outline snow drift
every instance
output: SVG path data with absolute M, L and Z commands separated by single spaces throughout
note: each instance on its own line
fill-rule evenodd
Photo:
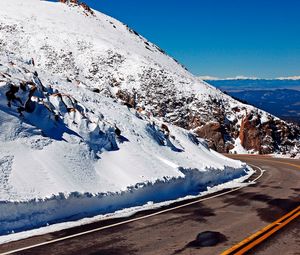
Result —
M 197 84 L 185 88 L 186 93 L 190 90 L 199 90 L 198 85 L 202 84 L 205 91 L 214 93 L 215 89 L 197 80 L 172 59 L 140 37 L 136 38 L 126 26 L 100 13 L 96 12 L 91 16 L 79 7 L 32 0 L 2 0 L 0 4 L 0 172 L 0 235 L 63 221 L 110 212 L 132 206 L 142 205 L 150 201 L 158 202 L 198 193 L 210 187 L 251 173 L 252 171 L 243 163 L 229 159 L 208 148 L 207 143 L 192 132 L 166 123 L 161 119 L 123 104 L 113 96 L 117 90 L 114 86 L 107 85 L 108 80 L 113 83 L 111 69 L 124 77 L 125 86 L 139 88 L 132 74 L 139 76 L 141 63 L 154 66 L 159 62 L 185 79 L 197 81 Z M 86 67 L 92 64 L 96 57 L 97 63 L 92 71 L 87 71 Z M 107 58 L 100 58 L 99 52 L 105 53 Z M 116 54 L 117 50 L 122 52 L 123 56 Z M 103 68 L 100 72 L 96 71 L 99 67 Z M 77 27 L 79 21 L 82 27 Z

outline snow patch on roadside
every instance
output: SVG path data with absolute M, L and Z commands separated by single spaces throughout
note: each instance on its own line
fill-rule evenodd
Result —
M 294 154 L 288 153 L 284 155 L 282 154 L 272 154 L 270 155 L 274 158 L 292 159 L 300 159 L 300 155 L 299 153 L 295 154 L 297 153 Z

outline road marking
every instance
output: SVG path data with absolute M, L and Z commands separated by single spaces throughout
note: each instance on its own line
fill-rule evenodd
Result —
M 71 235 L 55 239 L 48 241 L 43 242 L 38 244 L 32 245 L 17 249 L 2 253 L 0 255 L 7 255 L 39 247 L 46 245 L 51 244 L 69 239 L 70 239 L 88 234 L 96 232 L 110 228 L 126 224 L 133 222 L 138 221 L 155 216 L 171 211 L 175 210 L 195 204 L 204 201 L 219 197 L 236 191 L 241 189 L 245 187 L 246 186 L 242 186 L 242 187 L 235 188 L 225 192 L 214 195 L 210 197 L 204 198 L 181 205 L 171 208 L 166 209 L 153 213 L 132 219 L 120 222 L 90 230 Z M 258 169 L 259 169 L 260 173 L 258 177 L 257 177 L 251 182 L 254 182 L 261 178 L 264 172 L 261 168 L 252 164 L 247 164 L 249 165 Z
M 297 207 L 297 208 L 290 212 L 285 215 L 279 219 L 272 223 L 250 236 L 246 238 L 239 243 L 233 246 L 227 250 L 220 254 L 223 255 L 241 255 L 248 251 L 259 244 L 282 228 L 290 222 L 300 216 L 300 206 Z M 273 160 L 261 159 L 259 160 L 266 161 L 275 163 L 279 163 L 289 165 L 298 168 L 300 168 L 300 166 L 298 165 L 286 162 L 279 161 Z
M 274 158 L 270 158 L 271 160 L 269 160 L 267 156 L 259 156 L 261 161 L 266 161 L 275 163 L 279 163 L 289 165 L 300 169 L 300 166 L 292 163 L 280 161 L 281 160 L 272 160 Z M 241 155 L 241 157 L 235 157 L 233 156 L 232 158 L 240 160 L 243 160 L 240 158 L 251 158 L 252 156 L 252 160 L 254 156 L 248 155 Z
M 275 162 L 288 165 L 295 167 L 300 169 L 300 166 L 298 165 L 286 162 L 270 160 L 271 162 Z
M 300 206 L 297 207 L 297 208 L 293 210 L 274 222 L 268 225 L 262 229 L 250 236 L 240 242 L 222 253 L 220 254 L 223 255 L 241 255 L 248 251 L 259 244 L 272 235 L 282 228 L 290 222 L 300 216 Z

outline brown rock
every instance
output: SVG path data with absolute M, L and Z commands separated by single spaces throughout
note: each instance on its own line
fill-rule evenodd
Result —
M 78 4 L 78 0 L 59 0 L 59 2 L 64 3 L 69 3 Z
M 198 136 L 207 140 L 209 147 L 219 152 L 225 152 L 225 143 L 222 132 L 221 124 L 217 122 L 209 122 L 200 128 L 195 131 Z
M 94 11 L 85 3 L 80 3 L 80 5 L 84 10 L 93 15 L 94 15 Z
M 136 103 L 134 98 L 135 97 L 125 91 L 120 90 L 116 93 L 116 97 L 120 99 L 124 104 L 130 108 L 134 108 L 136 107 Z
M 231 142 L 227 142 L 225 145 L 225 149 L 226 153 L 230 153 L 228 152 L 234 148 L 234 146 Z
M 166 134 L 169 135 L 170 133 L 170 131 L 167 125 L 166 124 L 162 124 L 161 126 L 161 130 Z
M 254 118 L 252 114 L 248 114 L 242 121 L 240 129 L 239 137 L 241 141 L 241 145 L 247 150 L 252 150 L 259 151 L 260 153 L 261 147 L 261 137 L 259 129 L 257 127 L 258 125 L 257 118 L 252 119 Z
M 231 109 L 235 112 L 240 112 L 240 108 L 239 107 L 235 107 Z
M 194 129 L 202 125 L 202 123 L 200 117 L 196 116 L 190 116 L 188 122 L 188 129 Z

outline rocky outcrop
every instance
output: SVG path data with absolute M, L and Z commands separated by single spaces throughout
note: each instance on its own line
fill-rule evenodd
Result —
M 223 136 L 222 127 L 221 129 L 221 124 L 217 122 L 210 122 L 197 129 L 195 131 L 198 136 L 207 140 L 209 147 L 217 151 L 221 152 L 225 152 L 225 142 Z
M 85 3 L 84 2 L 80 2 L 77 0 L 58 0 L 59 2 L 67 4 L 71 4 L 82 7 L 87 14 L 89 14 L 94 15 L 94 11 Z
M 296 125 L 290 124 L 256 108 L 239 103 L 235 105 L 229 106 L 227 100 L 210 97 L 205 101 L 202 101 L 194 95 L 177 97 L 176 91 L 169 90 L 168 82 L 173 82 L 169 79 L 168 81 L 162 80 L 158 82 L 149 75 L 146 85 L 142 87 L 144 94 L 139 91 L 132 92 L 120 89 L 116 95 L 127 107 L 138 109 L 144 108 L 147 115 L 161 118 L 164 122 L 173 124 L 189 130 L 193 130 L 197 136 L 206 140 L 210 148 L 222 153 L 234 152 L 237 138 L 239 138 L 242 147 L 249 152 L 264 154 L 279 153 L 285 154 L 290 152 L 297 153 L 300 148 L 300 128 Z
M 121 100 L 121 102 L 130 108 L 136 108 L 136 105 L 135 96 L 130 94 L 130 93 L 125 92 L 127 91 L 118 90 L 117 94 L 116 92 L 116 97 Z
M 92 9 L 85 3 L 80 3 L 79 5 L 88 13 L 94 15 L 94 13 Z
M 262 123 L 261 116 L 253 114 L 248 114 L 242 121 L 239 134 L 240 141 L 242 146 L 247 150 L 251 150 L 257 152 L 261 154 L 268 154 L 278 152 L 285 154 L 290 151 L 293 146 L 296 148 L 300 145 L 299 139 L 300 129 L 299 127 L 293 124 L 289 124 L 279 119 L 272 117 L 266 122 Z
M 241 124 L 239 136 L 241 143 L 241 145 L 247 150 L 261 151 L 261 139 L 262 137 L 261 132 L 258 128 L 260 124 L 260 122 L 258 118 L 254 118 L 252 114 L 249 114 L 243 119 Z
M 185 96 L 178 96 L 175 91 L 170 89 L 168 82 L 172 82 L 172 80 L 163 80 L 157 81 L 148 75 L 145 84 L 142 88 L 143 93 L 140 91 L 133 92 L 125 90 L 120 90 L 114 95 L 130 108 L 133 108 L 140 112 L 146 113 L 147 116 L 152 116 L 161 118 L 164 122 L 173 124 L 189 130 L 193 130 L 197 136 L 206 140 L 210 148 L 222 153 L 235 152 L 236 140 L 239 138 L 242 147 L 249 152 L 264 154 L 279 153 L 285 154 L 293 151 L 297 152 L 300 148 L 300 128 L 296 125 L 290 124 L 256 108 L 239 103 L 235 105 L 229 106 L 227 99 L 216 99 L 210 96 L 206 101 L 200 100 L 195 95 Z
M 79 4 L 78 0 L 59 0 L 59 2 L 68 4 L 71 3 L 75 4 Z

